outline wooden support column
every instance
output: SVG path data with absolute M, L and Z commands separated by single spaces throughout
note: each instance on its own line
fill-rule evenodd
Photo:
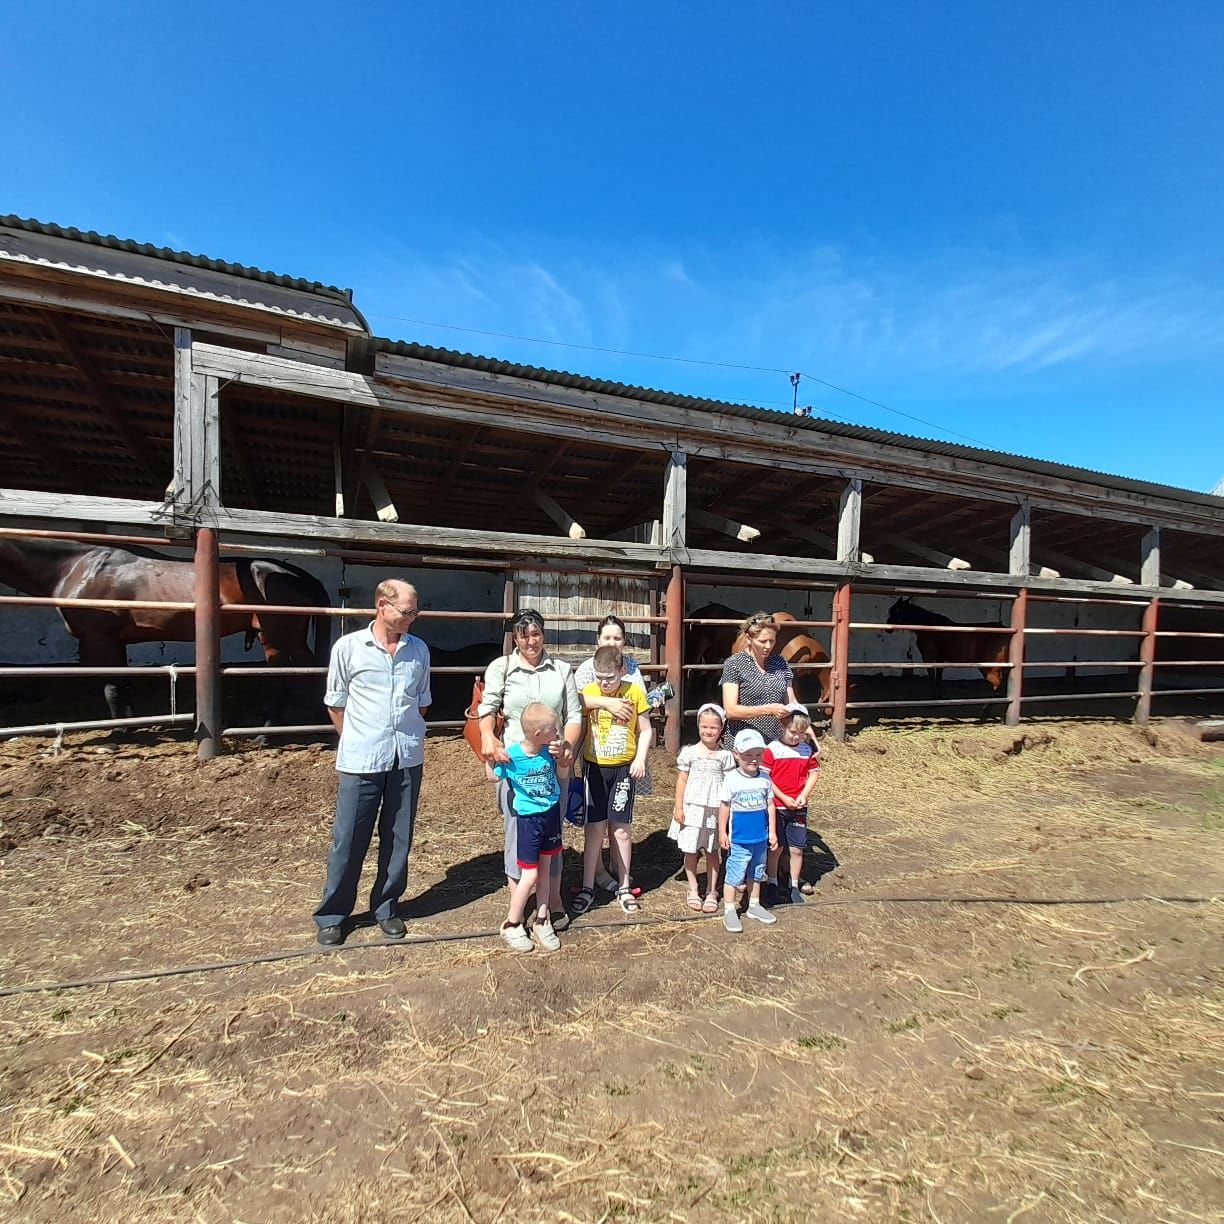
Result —
M 215 528 L 204 527 L 197 529 L 195 541 L 194 574 L 196 696 L 196 733 L 198 757 L 201 761 L 215 758 L 221 750 L 220 584 L 218 539 Z
M 503 599 L 503 611 L 508 619 L 514 613 L 516 601 L 516 585 L 515 570 L 506 570 L 504 574 Z M 502 654 L 507 656 L 513 651 L 513 634 L 507 629 L 503 634 Z
M 1152 598 L 1144 608 L 1141 626 L 1144 635 L 1140 642 L 1139 656 L 1141 665 L 1138 680 L 1138 696 L 1134 721 L 1145 726 L 1150 720 L 1152 695 L 1154 682 L 1155 660 L 1157 640 L 1156 636 L 1159 614 L 1160 598 Z
M 168 491 L 177 513 L 188 511 L 194 517 L 200 510 L 219 507 L 221 494 L 220 465 L 221 436 L 220 431 L 219 381 L 216 376 L 201 374 L 193 369 L 192 342 L 190 329 L 175 328 L 175 379 L 174 402 L 173 475 Z
M 1007 690 L 1008 703 L 1005 714 L 1005 725 L 1016 726 L 1021 721 L 1023 688 L 1023 667 L 1025 651 L 1025 631 L 1027 614 L 1028 590 L 1022 587 L 1017 593 L 1012 603 L 1010 624 L 1013 632 L 1009 642 L 1008 661 L 1011 665 L 1008 675 Z
M 862 479 L 854 476 L 847 483 L 840 498 L 836 559 L 840 562 L 859 563 L 861 555 Z
M 687 513 L 687 454 L 683 451 L 672 451 L 665 472 L 664 499 L 662 517 L 662 535 L 661 548 L 683 551 L 686 547 Z
M 849 673 L 848 665 L 849 657 L 851 610 L 851 584 L 847 581 L 839 582 L 833 594 L 832 665 L 833 693 L 832 734 L 835 740 L 844 741 L 846 732 Z
M 684 703 L 684 619 L 685 605 L 684 578 L 681 566 L 672 565 L 666 595 L 666 625 L 665 658 L 668 679 L 676 693 L 666 704 L 666 715 L 664 741 L 666 751 L 673 755 L 680 751 Z
M 1027 503 L 1022 503 L 1010 521 L 1009 574 L 1024 577 L 1029 576 L 1031 563 L 1031 506 Z
M 1144 534 L 1141 545 L 1141 565 L 1140 584 L 1145 587 L 1159 588 L 1161 584 L 1161 529 L 1155 525 Z

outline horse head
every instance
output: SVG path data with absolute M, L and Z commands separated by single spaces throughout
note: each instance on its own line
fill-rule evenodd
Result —
M 896 600 L 889 610 L 886 619 L 889 627 L 885 631 L 890 633 L 895 631 L 893 626 L 900 624 L 910 624 L 914 623 L 912 602 L 907 597 L 901 597 Z

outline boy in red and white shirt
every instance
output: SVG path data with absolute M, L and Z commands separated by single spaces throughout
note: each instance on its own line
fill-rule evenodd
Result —
M 768 858 L 766 895 L 768 904 L 786 899 L 795 904 L 802 904 L 814 887 L 802 880 L 803 853 L 807 846 L 807 801 L 817 781 L 819 766 L 819 748 L 812 743 L 809 736 L 811 722 L 806 708 L 797 702 L 788 706 L 789 713 L 781 719 L 780 737 L 767 745 L 762 764 L 770 773 L 777 816 L 777 848 L 770 851 Z M 778 889 L 779 864 L 784 850 L 789 852 L 790 884 L 788 896 Z

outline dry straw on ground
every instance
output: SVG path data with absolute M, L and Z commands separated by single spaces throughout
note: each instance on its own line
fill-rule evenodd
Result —
M 865 903 L 879 895 L 1132 896 L 1220 892 L 1220 761 L 1164 728 L 1154 745 L 1133 729 L 1049 724 L 1018 750 L 1000 729 L 868 732 L 853 747 L 829 746 L 815 824 L 841 861 L 812 903 L 732 939 L 716 919 L 689 922 L 661 833 L 668 815 L 666 767 L 638 822 L 647 917 L 679 922 L 635 927 L 603 908 L 553 956 L 512 957 L 494 940 L 364 950 L 100 990 L 0 999 L 0 1212 L 27 1219 L 459 1221 L 656 1219 L 1036 1221 L 1217 1219 L 1221 1195 L 1221 905 L 1149 902 L 1057 908 Z M 70 768 L 52 772 L 18 749 L 0 757 L 10 799 L 41 797 L 65 832 L 39 837 L 23 811 L 4 862 L 6 983 L 305 945 L 325 840 L 332 780 L 325 755 L 304 750 L 250 756 L 215 771 L 194 769 L 184 751 L 95 757 L 125 803 L 82 810 L 91 756 L 75 747 Z M 430 745 L 436 788 L 426 797 L 412 893 L 429 901 L 414 927 L 431 931 L 492 929 L 501 913 L 495 822 L 459 745 Z

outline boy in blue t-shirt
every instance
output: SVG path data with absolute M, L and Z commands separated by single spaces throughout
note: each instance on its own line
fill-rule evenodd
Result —
M 507 808 L 517 819 L 517 862 L 522 872 L 512 891 L 508 915 L 501 928 L 501 936 L 514 950 L 529 953 L 535 947 L 523 924 L 528 897 L 535 891 L 537 908 L 534 935 L 544 950 L 554 951 L 561 947 L 549 914 L 562 911 L 560 876 L 546 869 L 554 856 L 562 854 L 560 801 L 561 787 L 555 750 L 561 742 L 556 714 L 548 706 L 537 702 L 527 705 L 519 718 L 525 739 L 506 748 L 510 761 L 493 765 L 493 773 L 508 782 Z M 537 891 L 541 860 L 548 860 L 544 875 L 549 884 Z
M 761 766 L 766 746 L 761 733 L 751 728 L 738 731 L 732 744 L 738 768 L 727 774 L 723 782 L 719 815 L 719 840 L 725 855 L 724 898 L 724 926 L 728 932 L 739 933 L 744 930 L 736 906 L 737 891 L 751 879 L 751 889 L 745 915 L 767 925 L 775 923 L 777 918 L 760 904 L 761 883 L 766 877 L 767 851 L 777 848 L 776 815 L 770 776 Z

